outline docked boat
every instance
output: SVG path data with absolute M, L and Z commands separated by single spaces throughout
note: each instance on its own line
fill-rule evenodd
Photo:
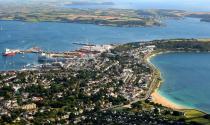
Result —
M 8 49 L 7 48 L 3 54 L 3 56 L 15 56 L 16 55 L 16 51 Z

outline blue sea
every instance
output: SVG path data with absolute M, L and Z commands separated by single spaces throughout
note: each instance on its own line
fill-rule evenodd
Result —
M 159 39 L 178 38 L 210 38 L 210 23 L 204 22 L 200 22 L 199 19 L 191 18 L 187 18 L 182 20 L 165 20 L 166 26 L 158 27 L 137 27 L 133 28 L 123 27 L 118 27 L 100 26 L 89 24 L 62 23 L 54 22 L 43 22 L 35 23 L 16 21 L 0 21 L 0 28 L 1 26 L 0 35 L 0 52 L 4 52 L 5 48 L 18 49 L 27 49 L 36 46 L 48 51 L 63 51 L 74 50 L 80 47 L 71 43 L 76 42 L 97 44 L 120 44 L 130 42 L 134 42 L 138 41 Z M 19 55 L 15 57 L 4 57 L 0 55 L 0 70 L 11 70 L 18 69 L 22 68 L 29 63 L 37 64 L 37 55 L 28 55 Z
M 210 92 L 210 76 L 209 78 L 210 72 L 210 53 L 197 53 L 192 52 L 188 53 L 171 53 L 161 54 L 156 56 L 151 59 L 151 62 L 160 70 L 162 77 L 164 81 L 161 85 L 158 91 L 160 94 L 173 102 L 187 107 L 192 108 L 198 109 L 205 112 L 210 113 L 210 102 L 209 98 Z

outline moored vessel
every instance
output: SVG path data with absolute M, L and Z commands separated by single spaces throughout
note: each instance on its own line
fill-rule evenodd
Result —
M 14 50 L 6 49 L 4 53 L 3 52 L 3 56 L 15 56 L 16 55 L 16 51 Z

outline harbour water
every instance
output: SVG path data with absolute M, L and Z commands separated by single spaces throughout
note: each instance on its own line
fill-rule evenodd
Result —
M 197 53 L 192 52 L 188 53 L 167 53 L 158 55 L 152 58 L 151 61 L 156 67 L 160 70 L 162 78 L 164 82 L 163 82 L 158 90 L 159 94 L 165 97 L 169 100 L 176 104 L 186 106 L 184 107 L 194 108 L 205 112 L 210 113 L 210 103 L 209 99 L 210 91 L 210 76 L 209 78 L 210 70 L 210 53 Z
M 88 24 L 61 23 L 53 22 L 44 22 L 34 23 L 15 21 L 0 21 L 0 28 L 1 26 L 0 35 L 0 52 L 2 52 L 7 48 L 16 49 L 20 49 L 24 50 L 35 46 L 39 47 L 47 51 L 61 51 L 74 50 L 80 47 L 71 43 L 77 42 L 81 43 L 104 44 L 122 44 L 122 43 L 139 41 L 148 40 L 158 39 L 181 38 L 210 38 L 210 23 L 204 22 L 200 22 L 199 19 L 191 18 L 187 18 L 182 20 L 165 20 L 166 26 L 160 27 L 135 27 L 131 28 L 125 27 L 116 27 L 100 26 Z M 6 70 L 19 69 L 28 64 L 29 63 L 37 63 L 36 55 L 25 55 L 25 59 L 21 56 L 13 57 L 4 57 L 0 56 L 0 70 Z

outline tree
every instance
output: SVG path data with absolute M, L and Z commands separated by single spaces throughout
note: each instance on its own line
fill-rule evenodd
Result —
M 159 112 L 158 108 L 154 108 L 154 112 L 155 114 L 159 114 Z
M 12 118 L 6 115 L 2 115 L 1 117 L 4 122 L 11 123 L 12 122 Z
M 136 108 L 141 110 L 143 108 L 141 104 L 141 102 L 135 102 L 137 103 L 132 103 L 131 106 L 132 108 Z
M 181 112 L 177 111 L 173 111 L 173 115 L 176 116 L 181 116 Z

